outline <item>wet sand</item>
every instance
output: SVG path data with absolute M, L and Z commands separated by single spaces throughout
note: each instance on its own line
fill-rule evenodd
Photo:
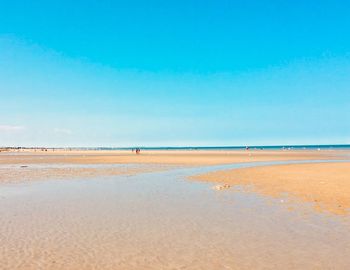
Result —
M 126 174 L 126 175 L 156 171 L 161 171 L 177 167 L 198 166 L 204 166 L 245 162 L 272 161 L 299 160 L 318 160 L 341 159 L 349 153 L 345 151 L 332 151 L 328 150 L 318 151 L 314 150 L 302 151 L 301 150 L 289 151 L 276 150 L 274 151 L 261 150 L 209 151 L 188 150 L 172 151 L 165 150 L 159 151 L 142 151 L 139 156 L 130 151 L 87 151 L 50 150 L 46 151 L 22 150 L 22 151 L 0 152 L 0 183 L 5 183 L 51 179 L 68 179 L 80 177 L 88 177 Z M 82 165 L 95 165 L 86 167 Z
M 49 150 L 46 152 L 39 151 L 5 152 L 0 153 L 0 164 L 36 164 L 55 163 L 78 164 L 131 164 L 135 163 L 150 164 L 195 165 L 206 165 L 227 164 L 241 162 L 272 161 L 279 160 L 299 160 L 342 159 L 349 156 L 349 151 L 333 150 L 293 150 L 289 151 L 275 150 L 252 150 L 248 151 L 242 150 L 222 151 L 212 150 L 214 151 L 196 150 L 164 150 L 158 151 L 142 150 L 140 156 L 130 151 L 66 151 L 62 150 L 56 151 Z
M 0 269 L 34 269 L 170 269 L 347 269 L 350 265 L 350 221 L 348 217 L 326 216 L 312 211 L 308 204 L 298 204 L 298 211 L 289 212 L 279 200 L 267 201 L 265 197 L 255 193 L 222 191 L 218 192 L 211 189 L 209 184 L 185 180 L 187 176 L 200 172 L 200 169 L 188 168 L 156 173 L 139 174 L 128 177 L 121 175 L 77 181 L 44 181 L 27 184 L 3 185 L 0 190 Z
M 212 189 L 214 178 L 198 181 L 187 181 L 191 177 L 200 175 L 206 177 L 220 173 L 214 170 L 235 167 L 237 171 L 247 171 L 255 169 L 283 167 L 297 168 L 289 172 L 297 178 L 299 172 L 306 176 L 316 171 L 328 181 L 335 174 L 339 176 L 331 186 L 334 190 L 329 199 L 340 192 L 335 186 L 347 181 L 340 177 L 339 170 L 346 179 L 348 169 L 331 166 L 349 166 L 350 162 L 342 164 L 307 164 L 301 169 L 296 165 L 272 165 L 283 160 L 335 160 L 349 157 L 344 151 L 231 151 L 226 152 L 196 151 L 143 152 L 139 156 L 126 152 L 98 152 L 57 153 L 0 153 L 0 172 L 3 179 L 0 183 L 0 270 L 65 269 L 224 269 L 350 269 L 350 216 L 347 212 L 337 215 L 314 211 L 314 203 L 304 199 L 293 201 L 294 211 L 277 196 L 262 192 L 245 192 L 244 183 L 239 183 L 234 189 L 230 188 L 217 191 Z M 255 166 L 270 160 L 269 166 L 243 169 L 244 166 Z M 297 182 L 301 191 L 305 182 L 306 178 Z M 236 164 L 246 160 L 247 164 Z M 323 170 L 313 166 L 324 166 Z
M 142 173 L 146 173 L 158 171 L 162 171 L 176 168 L 176 166 L 167 165 L 147 164 L 94 164 L 90 165 L 72 164 L 56 164 L 58 163 L 50 164 L 32 163 L 25 165 L 12 164 L 9 166 L 0 166 L 0 183 L 14 183 L 27 182 L 51 180 L 70 180 L 78 178 L 82 178 L 87 179 L 99 176 L 102 177 L 107 176 L 126 175 L 128 176 Z
M 314 203 L 316 208 L 320 210 L 325 210 L 337 214 L 345 214 L 349 212 L 350 208 L 350 162 L 343 163 L 327 163 L 305 164 L 294 164 L 256 167 L 213 172 L 206 174 L 193 177 L 194 180 L 206 181 L 225 184 L 217 186 L 217 190 L 239 185 L 251 187 L 253 191 L 266 195 L 276 197 L 281 197 L 286 194 L 290 196 L 290 199 L 299 199 L 308 202 Z

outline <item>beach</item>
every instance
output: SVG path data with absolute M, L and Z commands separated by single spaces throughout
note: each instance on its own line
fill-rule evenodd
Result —
M 350 261 L 349 169 L 350 165 L 349 152 L 344 150 L 247 150 L 223 151 L 183 150 L 143 151 L 138 155 L 130 151 L 27 151 L 0 152 L 0 268 L 5 270 L 20 269 L 195 269 L 348 269 Z M 219 185 L 225 188 L 212 189 Z
M 16 151 L 4 152 L 0 153 L 0 164 L 42 164 L 46 163 L 87 164 L 123 164 L 134 163 L 157 164 L 200 165 L 206 165 L 225 164 L 241 162 L 271 161 L 284 160 L 299 160 L 322 159 L 341 159 L 349 155 L 349 150 L 248 150 L 155 150 L 142 150 L 140 156 L 129 150 L 112 150 L 108 151 L 98 150 L 49 150 L 45 151 L 23 150 Z
M 349 159 L 349 151 L 345 150 L 233 150 L 146 150 L 136 155 L 134 151 L 118 150 L 107 151 L 99 150 L 53 150 L 49 151 L 33 150 L 1 152 L 0 154 L 0 179 L 0 183 L 28 182 L 37 180 L 87 178 L 102 176 L 132 175 L 144 173 L 156 172 L 180 168 L 200 166 L 211 166 L 229 164 L 265 162 L 274 162 L 295 161 L 297 164 L 266 166 L 258 166 L 238 169 L 213 171 L 207 174 L 191 176 L 192 180 L 216 183 L 219 190 L 236 186 L 250 187 L 254 191 L 268 196 L 279 197 L 283 194 L 288 194 L 291 200 L 296 199 L 315 203 L 316 208 L 328 210 L 335 213 L 346 213 L 350 206 L 350 162 L 334 163 L 298 164 L 297 161 L 333 161 Z
M 0 169 L 0 182 L 12 182 L 42 180 L 53 178 L 60 178 L 105 176 L 110 175 L 125 175 L 170 169 L 175 167 L 200 166 L 205 166 L 225 164 L 232 164 L 246 162 L 280 161 L 297 160 L 333 160 L 342 159 L 347 156 L 348 151 L 322 150 L 324 151 L 310 150 L 296 150 L 292 151 L 274 150 L 238 150 L 234 151 L 222 150 L 157 150 L 145 150 L 138 155 L 131 151 L 121 150 L 108 151 L 96 150 L 50 150 L 46 151 L 38 150 L 21 150 L 21 151 L 0 152 L 0 163 L 6 167 Z M 68 165 L 82 165 L 73 168 Z M 108 165 L 119 165 L 121 166 L 108 167 Z M 121 165 L 133 164 L 133 167 Z M 84 165 L 96 165 L 95 166 L 82 166 Z
M 0 270 L 276 270 L 350 270 L 350 1 L 107 1 L 2 1 L 0 7 L 0 244 Z

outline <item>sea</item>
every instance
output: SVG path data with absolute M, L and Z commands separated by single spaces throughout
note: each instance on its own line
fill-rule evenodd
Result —
M 236 146 L 180 146 L 174 147 L 170 146 L 158 147 L 147 147 L 143 146 L 125 147 L 93 147 L 88 148 L 84 147 L 80 148 L 71 148 L 77 150 L 130 150 L 138 148 L 145 150 L 207 150 L 243 150 L 247 149 L 256 150 L 350 150 L 350 144 L 330 144 L 328 145 L 258 145 Z

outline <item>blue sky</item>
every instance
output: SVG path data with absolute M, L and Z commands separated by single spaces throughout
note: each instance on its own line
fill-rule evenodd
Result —
M 308 144 L 350 143 L 350 18 L 350 4 L 345 1 L 73 1 L 0 1 L 0 145 L 53 146 L 140 146 Z

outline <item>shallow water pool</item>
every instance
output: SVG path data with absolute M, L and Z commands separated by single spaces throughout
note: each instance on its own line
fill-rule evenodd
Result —
M 211 184 L 188 181 L 188 176 L 213 170 L 249 166 L 292 163 L 290 162 L 264 162 L 256 163 L 177 169 L 154 173 L 147 173 L 130 176 L 120 176 L 98 177 L 91 179 L 75 179 L 70 181 L 54 180 L 22 184 L 8 184 L 0 185 L 0 269 L 350 269 L 350 218 L 314 212 L 311 206 L 305 203 L 293 203 L 294 210 L 290 211 L 289 206 L 284 200 L 269 198 L 250 192 L 245 192 L 242 186 L 218 192 L 211 189 Z

